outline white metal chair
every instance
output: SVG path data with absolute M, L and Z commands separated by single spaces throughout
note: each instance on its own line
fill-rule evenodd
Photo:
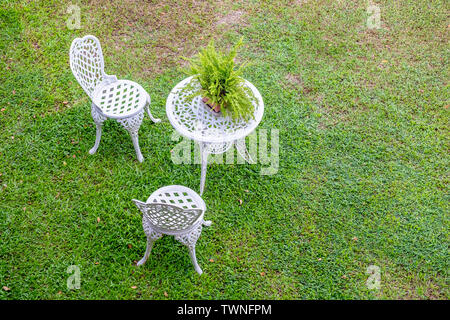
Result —
M 156 123 L 162 121 L 153 117 L 149 109 L 151 101 L 150 96 L 140 85 L 134 82 L 126 80 L 118 80 L 115 75 L 107 75 L 104 71 L 104 61 L 99 40 L 94 36 L 88 35 L 82 38 L 77 38 L 73 40 L 70 50 L 70 67 L 76 79 L 92 101 L 91 110 L 91 114 L 96 125 L 96 138 L 94 147 L 88 152 L 93 155 L 97 150 L 100 142 L 103 122 L 108 118 L 115 119 L 130 133 L 139 163 L 143 161 L 143 157 L 139 147 L 138 136 L 138 131 L 143 119 L 145 109 L 152 121 Z
M 146 202 L 133 199 L 134 202 L 143 214 L 142 222 L 144 231 L 147 237 L 147 248 L 144 256 L 137 264 L 138 266 L 143 264 L 147 261 L 152 249 L 153 243 L 164 234 L 175 236 L 175 239 L 188 247 L 190 256 L 195 269 L 199 274 L 203 273 L 197 262 L 195 250 L 196 243 L 201 234 L 203 224 L 206 226 L 211 226 L 211 221 L 204 221 L 203 217 L 206 210 L 206 205 L 200 196 L 194 191 L 189 188 L 178 185 L 173 185 L 160 188 L 152 193 Z

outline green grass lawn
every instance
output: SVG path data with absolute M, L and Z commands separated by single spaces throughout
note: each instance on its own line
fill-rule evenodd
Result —
M 366 26 L 368 1 L 230 1 L 145 1 L 141 0 L 101 1 L 71 1 L 81 7 L 81 30 L 69 30 L 66 25 L 68 1 L 1 0 L 0 17 L 0 288 L 0 299 L 449 299 L 449 156 L 448 17 L 449 1 L 376 1 L 381 11 L 381 29 L 370 29 Z M 275 175 L 260 175 L 263 164 L 209 164 L 204 199 L 207 205 L 206 219 L 214 221 L 211 227 L 205 228 L 197 244 L 197 258 L 205 274 L 196 275 L 186 248 L 168 236 L 158 240 L 146 265 L 138 268 L 134 263 L 144 255 L 146 241 L 139 212 L 130 199 L 146 199 L 156 188 L 175 183 L 199 190 L 200 165 L 174 165 L 170 151 L 179 143 L 171 139 L 173 130 L 165 115 L 165 100 L 172 87 L 185 77 L 183 56 L 191 57 L 213 37 L 220 48 L 228 48 L 242 36 L 246 39 L 239 60 L 253 62 L 244 76 L 260 90 L 265 103 L 265 113 L 259 129 L 279 130 L 279 169 Z M 69 50 L 72 39 L 88 34 L 94 34 L 102 42 L 106 73 L 138 82 L 152 95 L 151 111 L 163 121 L 156 125 L 146 116 L 139 133 L 144 162 L 138 163 L 128 133 L 114 121 L 106 122 L 97 154 L 87 154 L 95 139 L 95 126 L 90 114 L 90 102 L 69 69 Z M 67 290 L 68 266 L 79 265 L 81 272 L 81 289 Z M 368 266 L 377 265 L 381 273 L 381 289 L 367 289 Z

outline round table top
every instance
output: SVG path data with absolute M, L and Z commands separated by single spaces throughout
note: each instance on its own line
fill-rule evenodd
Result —
M 219 116 L 213 114 L 204 103 L 199 95 L 190 101 L 187 98 L 191 93 L 181 90 L 192 80 L 192 76 L 178 83 L 172 90 L 167 98 L 166 107 L 166 112 L 170 122 L 177 132 L 186 137 L 199 142 L 216 143 L 225 143 L 234 141 L 242 138 L 250 134 L 258 125 L 262 118 L 264 110 L 264 106 L 262 98 L 258 90 L 249 81 L 245 80 L 245 86 L 251 89 L 256 99 L 255 104 L 254 118 L 247 121 L 242 119 L 234 121 L 229 117 Z M 201 87 L 197 80 L 193 80 L 197 82 L 193 84 L 195 89 Z
M 112 83 L 102 86 L 95 90 L 93 97 L 94 104 L 101 110 L 104 115 L 111 118 L 124 118 L 129 117 L 139 112 L 145 105 L 147 96 L 145 90 L 138 84 L 132 81 L 126 80 L 119 80 Z

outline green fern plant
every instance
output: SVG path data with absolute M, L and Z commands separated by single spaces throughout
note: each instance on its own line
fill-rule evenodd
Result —
M 210 105 L 219 105 L 223 116 L 230 116 L 234 121 L 240 119 L 248 120 L 254 117 L 254 105 L 252 102 L 256 100 L 252 91 L 245 85 L 245 81 L 241 76 L 248 64 L 244 64 L 239 67 L 235 66 L 234 60 L 239 48 L 243 43 L 242 37 L 239 41 L 227 54 L 216 51 L 213 40 L 210 42 L 206 48 L 201 49 L 199 53 L 192 59 L 187 59 L 190 63 L 190 69 L 186 72 L 199 81 L 201 88 L 190 95 L 190 98 L 200 95 L 207 98 Z M 191 90 L 193 86 L 189 86 L 185 88 Z

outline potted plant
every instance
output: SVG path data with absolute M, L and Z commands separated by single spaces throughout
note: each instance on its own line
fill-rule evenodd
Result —
M 201 49 L 199 53 L 192 59 L 187 59 L 190 63 L 190 67 L 187 73 L 193 76 L 193 80 L 197 80 L 200 85 L 199 89 L 193 90 L 192 82 L 185 89 L 193 91 L 188 98 L 193 98 L 200 95 L 207 109 L 218 116 L 231 117 L 233 121 L 241 119 L 248 120 L 254 117 L 254 104 L 255 98 L 252 90 L 245 85 L 245 81 L 241 76 L 244 70 L 249 65 L 245 64 L 236 67 L 234 60 L 239 48 L 243 42 L 243 38 L 227 53 L 217 52 L 212 40 L 206 48 Z

